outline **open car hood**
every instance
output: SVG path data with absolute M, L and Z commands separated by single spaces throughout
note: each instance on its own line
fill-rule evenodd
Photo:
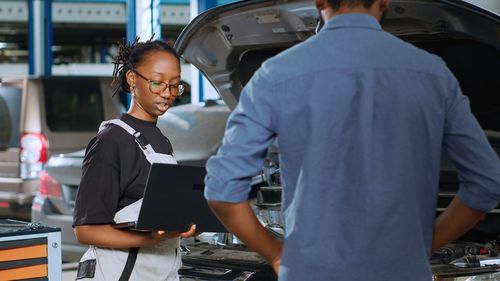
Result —
M 287 48 L 303 41 L 314 35 L 318 19 L 318 13 L 312 0 L 250 0 L 219 6 L 196 17 L 183 31 L 176 42 L 175 47 L 184 59 L 198 68 L 208 79 L 231 110 L 236 106 L 241 90 L 264 60 L 275 55 Z M 384 29 L 403 39 L 440 56 L 445 60 L 458 78 L 462 78 L 461 85 L 473 83 L 468 76 L 468 71 L 495 74 L 498 80 L 500 51 L 500 14 L 484 10 L 474 5 L 458 0 L 393 0 L 382 23 Z

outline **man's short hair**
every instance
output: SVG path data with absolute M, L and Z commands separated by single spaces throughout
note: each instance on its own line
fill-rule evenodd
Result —
M 341 6 L 342 5 L 357 5 L 361 4 L 366 8 L 370 8 L 373 4 L 376 1 L 374 0 L 327 0 L 333 9 L 334 10 L 338 10 Z

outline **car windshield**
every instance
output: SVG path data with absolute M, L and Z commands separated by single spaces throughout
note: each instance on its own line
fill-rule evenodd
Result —
M 54 132 L 77 131 L 95 131 L 104 119 L 104 111 L 102 101 L 102 94 L 98 80 L 90 78 L 82 78 L 74 79 L 68 78 L 64 79 L 53 78 L 46 80 L 44 84 L 46 119 L 48 127 Z

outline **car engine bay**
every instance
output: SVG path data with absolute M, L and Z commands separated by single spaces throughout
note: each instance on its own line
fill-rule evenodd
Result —
M 500 280 L 500 236 L 494 226 L 496 217 L 495 209 L 477 226 L 457 240 L 433 252 L 430 257 L 429 262 L 434 275 L 432 280 L 449 281 Z M 232 280 L 237 281 L 250 280 L 277 280 L 272 270 L 260 256 L 246 247 L 243 243 L 231 234 L 225 233 L 218 233 L 213 235 L 211 241 L 205 242 L 196 242 L 185 246 L 183 259 L 184 265 L 180 272 L 183 280 Z M 280 212 L 281 208 L 281 187 L 280 182 L 278 153 L 271 148 L 260 174 L 252 178 L 252 186 L 251 201 L 255 213 L 260 222 L 275 236 L 282 239 L 284 234 L 285 226 Z M 449 187 L 450 170 L 442 173 L 441 185 Z M 438 209 L 443 210 L 449 202 L 438 200 Z M 455 190 L 458 190 L 458 182 L 454 182 Z

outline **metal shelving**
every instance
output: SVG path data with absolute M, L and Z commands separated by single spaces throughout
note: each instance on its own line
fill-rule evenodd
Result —
M 36 63 L 32 56 L 39 58 L 43 57 L 48 60 L 50 67 L 44 71 L 50 75 L 50 70 L 59 73 L 59 69 L 63 69 L 61 73 L 66 73 L 66 66 L 85 65 L 94 65 L 98 68 L 109 63 L 111 55 L 116 51 L 114 45 L 119 41 L 128 36 L 131 19 L 127 9 L 130 0 L 51 0 L 50 10 L 48 14 L 50 20 L 48 42 L 35 42 L 33 34 L 41 33 L 30 30 L 35 22 L 40 24 L 39 20 L 34 20 L 34 13 L 37 9 L 28 10 L 28 3 L 37 3 L 37 7 L 44 6 L 45 0 L 0 0 L 0 75 L 24 75 L 28 73 L 40 73 L 33 70 L 34 65 L 46 63 Z M 172 44 L 184 26 L 190 21 L 190 13 L 195 12 L 190 6 L 193 2 L 202 10 L 218 5 L 234 2 L 236 0 L 160 0 L 160 13 L 161 37 Z M 42 55 L 29 50 L 42 50 L 43 48 L 49 50 Z M 39 47 L 33 47 L 38 43 Z
M 127 19 L 126 14 L 126 1 L 107 1 L 101 0 L 100 2 L 94 1 L 54 1 L 52 5 L 52 19 L 54 23 L 91 24 L 125 24 Z M 170 3 L 163 1 L 160 7 L 160 20 L 161 24 L 170 25 L 184 25 L 188 23 L 190 19 L 190 15 L 189 2 L 185 3 L 182 1 L 174 1 Z M 28 21 L 28 8 L 27 1 L 8 0 L 6 1 L 0 1 L 0 23 L 24 23 Z

